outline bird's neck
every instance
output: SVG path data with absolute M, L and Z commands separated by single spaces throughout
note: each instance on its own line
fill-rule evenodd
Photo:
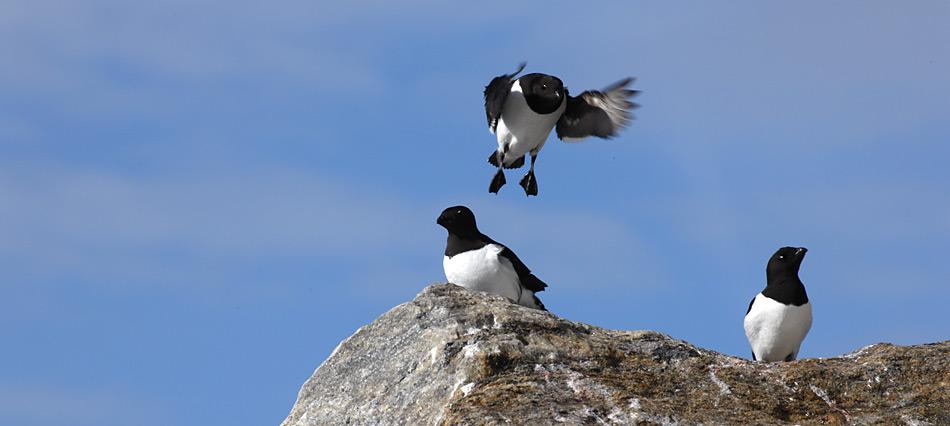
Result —
M 451 257 L 459 253 L 477 249 L 484 247 L 487 243 L 477 236 L 461 236 L 451 232 L 448 234 L 445 255 L 446 256 Z
M 525 94 L 525 102 L 529 105 L 530 109 L 536 113 L 544 115 L 552 113 L 559 109 L 563 101 L 563 97 L 543 97 L 531 94 Z
M 763 295 L 786 304 L 792 304 L 800 306 L 808 302 L 807 294 L 804 286 L 801 280 L 797 277 L 779 276 L 781 277 L 769 277 L 766 288 L 762 292 Z

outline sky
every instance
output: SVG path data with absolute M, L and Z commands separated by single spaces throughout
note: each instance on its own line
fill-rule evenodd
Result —
M 950 25 L 950 3 L 942 1 L 753 2 L 470 2 L 167 1 L 154 3 L 89 0 L 62 2 L 8 0 L 0 9 L 0 425 L 277 425 L 290 410 L 300 386 L 343 338 L 444 277 L 441 263 L 446 231 L 434 223 L 442 208 L 463 203 L 475 211 L 481 231 L 513 248 L 549 288 L 539 295 L 550 311 L 564 318 L 613 329 L 653 329 L 721 353 L 749 357 L 741 321 L 750 299 L 765 286 L 765 261 L 782 245 L 809 248 L 800 273 L 814 308 L 814 324 L 799 357 L 832 357 L 878 342 L 916 344 L 950 339 L 950 261 Z M 616 139 L 565 144 L 552 137 L 537 160 L 540 196 L 527 199 L 517 183 L 523 171 L 508 171 L 508 185 L 496 196 L 486 191 L 495 170 L 484 161 L 496 145 L 484 119 L 482 88 L 495 76 L 512 71 L 527 60 L 526 72 L 556 73 L 575 94 L 633 75 L 640 105 L 635 122 Z

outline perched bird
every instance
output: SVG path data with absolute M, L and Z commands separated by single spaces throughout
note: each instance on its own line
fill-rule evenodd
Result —
M 586 91 L 575 97 L 571 97 L 560 79 L 554 76 L 538 73 L 527 74 L 517 79 L 513 78 L 524 69 L 526 63 L 522 63 L 516 72 L 499 76 L 491 80 L 484 90 L 485 108 L 489 129 L 497 137 L 498 149 L 489 156 L 488 161 L 498 169 L 489 187 L 489 192 L 496 193 L 506 183 L 503 168 L 519 168 L 524 165 L 526 152 L 531 154 L 531 168 L 520 182 L 527 195 L 537 195 L 538 191 L 534 170 L 535 161 L 551 130 L 556 126 L 557 137 L 566 142 L 571 142 L 590 136 L 612 138 L 634 118 L 629 111 L 639 106 L 627 99 L 639 93 L 625 88 L 632 82 L 634 78 L 625 78 L 599 91 Z
M 801 345 L 812 324 L 812 309 L 803 284 L 798 275 L 807 248 L 782 247 L 772 255 L 767 265 L 767 287 L 750 302 L 744 321 L 744 329 L 752 350 L 753 360 L 770 362 L 779 361 L 791 361 L 796 359 Z
M 532 308 L 546 310 L 544 306 L 534 293 L 544 290 L 547 285 L 535 276 L 510 248 L 493 240 L 478 230 L 473 212 L 465 206 L 454 206 L 444 210 L 437 220 L 438 224 L 447 229 L 448 235 L 443 264 L 446 277 L 449 282 L 473 290 L 488 292 L 501 295 L 516 303 Z

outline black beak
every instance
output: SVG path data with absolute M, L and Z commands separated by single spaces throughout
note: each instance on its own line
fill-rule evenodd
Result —
M 795 253 L 797 257 L 803 257 L 807 252 L 808 251 L 807 248 L 801 247 L 797 249 Z

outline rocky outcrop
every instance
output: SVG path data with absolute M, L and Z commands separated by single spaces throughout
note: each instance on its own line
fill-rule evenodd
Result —
M 550 313 L 521 307 L 497 296 L 472 292 L 450 284 L 426 287 L 413 301 L 397 306 L 341 343 L 305 384 L 283 426 L 362 424 L 856 424 L 950 425 L 950 341 L 916 346 L 873 345 L 840 357 L 771 364 L 757 363 L 713 352 L 652 331 L 613 331 L 562 319 Z

